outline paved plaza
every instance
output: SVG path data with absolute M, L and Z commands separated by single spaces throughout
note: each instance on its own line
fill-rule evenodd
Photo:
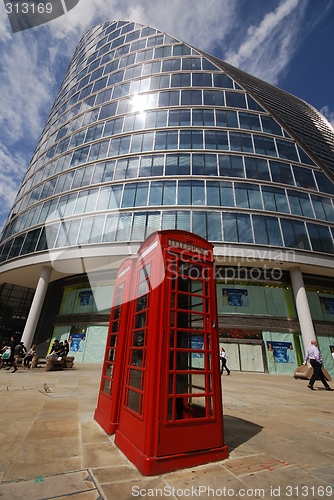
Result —
M 223 461 L 152 477 L 145 477 L 130 463 L 114 444 L 113 437 L 105 434 L 93 417 L 96 406 L 101 370 L 101 365 L 77 364 L 73 369 L 46 373 L 44 368 L 25 370 L 21 368 L 15 374 L 1 369 L 0 374 L 0 415 L 1 437 L 0 472 L 0 500 L 36 500 L 55 499 L 88 500 L 126 500 L 136 498 L 244 498 L 261 499 L 282 498 L 307 499 L 334 498 L 334 392 L 326 392 L 319 381 L 315 385 L 317 391 L 309 391 L 304 380 L 295 380 L 292 376 L 234 372 L 222 377 L 225 437 L 229 450 L 229 458 Z M 43 388 L 45 382 L 53 391 L 46 394 Z

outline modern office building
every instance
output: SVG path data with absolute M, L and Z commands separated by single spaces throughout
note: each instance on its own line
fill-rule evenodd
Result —
M 1 308 L 8 312 L 1 318 L 3 335 L 19 330 L 27 344 L 34 339 L 45 353 L 51 338 L 71 338 L 77 361 L 102 361 L 116 270 L 125 258 L 136 254 L 139 246 L 150 233 L 161 229 L 183 229 L 200 235 L 215 244 L 215 255 L 220 335 L 229 357 L 229 368 L 292 374 L 311 339 L 316 335 L 328 370 L 333 366 L 331 348 L 334 344 L 334 208 L 334 131 L 325 118 L 307 103 L 157 29 L 133 22 L 104 22 L 90 30 L 81 40 L 72 59 L 2 233 L 0 247 Z M 18 291 L 30 300 L 16 312 L 22 321 L 13 327 L 8 318 L 15 309 L 10 297 Z

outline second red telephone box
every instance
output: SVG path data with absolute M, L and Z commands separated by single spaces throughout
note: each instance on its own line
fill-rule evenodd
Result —
M 97 407 L 95 411 L 94 418 L 108 434 L 114 434 L 118 426 L 120 407 L 120 401 L 123 381 L 125 346 L 126 348 L 126 335 L 129 316 L 129 307 L 131 303 L 132 291 L 131 284 L 133 277 L 133 271 L 135 259 L 127 258 L 118 269 L 115 283 L 113 299 L 111 310 L 105 354 L 100 385 L 100 389 Z

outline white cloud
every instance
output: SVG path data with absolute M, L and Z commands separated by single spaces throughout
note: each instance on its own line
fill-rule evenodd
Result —
M 331 125 L 334 130 L 334 111 L 331 111 L 329 107 L 330 106 L 325 105 L 319 110 L 322 114 L 327 120 Z
M 232 64 L 256 76 L 273 84 L 277 84 L 280 78 L 287 68 L 294 55 L 302 39 L 301 31 L 304 26 L 304 16 L 308 2 L 301 0 L 283 0 L 275 10 L 266 14 L 257 26 L 252 25 L 248 28 L 245 38 L 236 50 L 230 50 L 226 56 L 226 60 Z
M 0 144 L 0 220 L 7 216 L 9 211 L 13 204 L 18 188 L 26 171 L 27 165 L 26 160 L 19 154 L 11 154 L 3 144 Z

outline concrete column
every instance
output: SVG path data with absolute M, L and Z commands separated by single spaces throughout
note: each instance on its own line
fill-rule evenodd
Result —
M 48 267 L 44 266 L 42 270 L 37 286 L 32 303 L 28 316 L 21 340 L 24 342 L 25 346 L 29 349 L 32 343 L 35 332 L 44 300 L 47 290 L 52 270 L 52 267 Z
M 299 267 L 294 267 L 290 269 L 290 274 L 296 305 L 297 313 L 300 325 L 305 351 L 307 350 L 310 344 L 311 340 L 315 340 L 316 338 L 306 293 L 302 273 Z

